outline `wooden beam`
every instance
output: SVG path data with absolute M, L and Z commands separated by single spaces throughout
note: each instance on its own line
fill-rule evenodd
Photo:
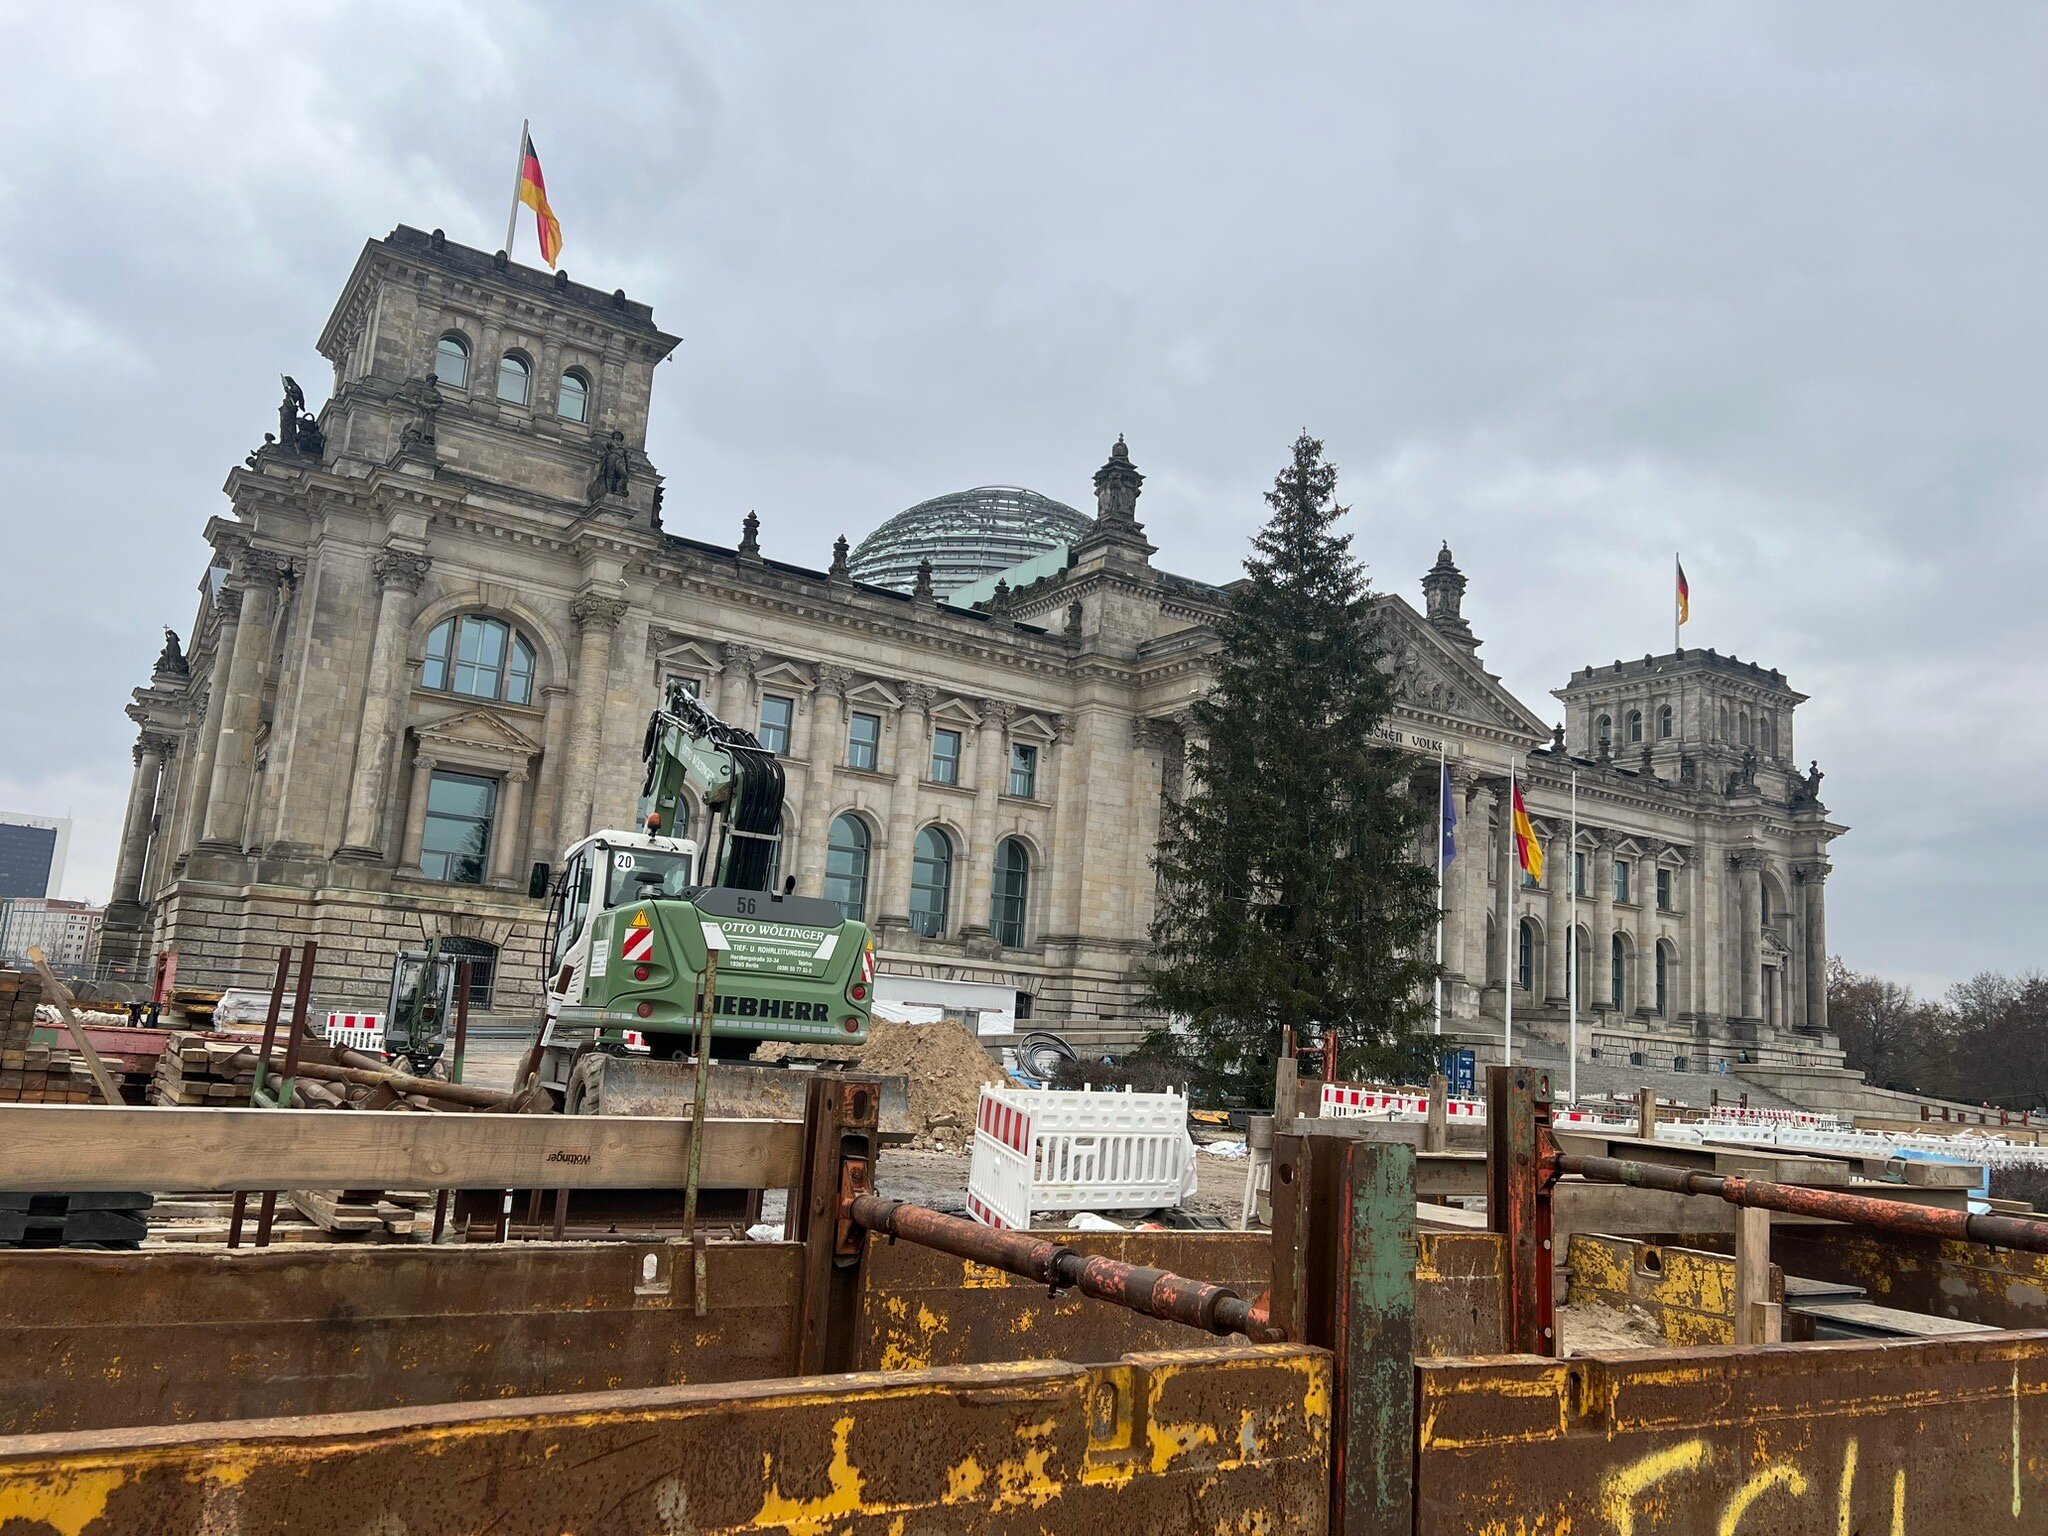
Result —
M 1779 1342 L 1782 1335 L 1782 1313 L 1772 1301 L 1770 1279 L 1770 1243 L 1771 1211 L 1745 1207 L 1735 1212 L 1734 1341 L 1738 1346 Z
M 179 1190 L 219 1192 L 337 1188 L 560 1188 L 681 1187 L 687 1169 L 690 1123 L 687 1119 L 473 1114 L 379 1114 L 289 1110 L 0 1104 L 0 1188 L 21 1191 Z M 755 1189 L 792 1187 L 798 1182 L 802 1129 L 796 1122 L 707 1120 L 702 1181 L 706 1188 Z
M 103 1100 L 107 1105 L 119 1105 L 124 1101 L 74 1012 L 72 995 L 64 983 L 54 975 L 40 946 L 29 945 L 29 955 L 80 1056 L 85 1060 Z

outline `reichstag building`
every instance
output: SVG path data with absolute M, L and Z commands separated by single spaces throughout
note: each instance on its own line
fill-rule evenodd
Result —
M 633 822 L 644 721 L 674 677 L 788 758 L 783 870 L 875 925 L 886 996 L 953 1002 L 997 1027 L 1022 1018 L 1109 1043 L 1146 1027 L 1134 972 L 1146 955 L 1161 799 L 1180 792 L 1190 705 L 1209 687 L 1221 590 L 1163 570 L 1147 528 L 1170 530 L 1170 508 L 1139 515 L 1144 474 L 1120 438 L 1069 504 L 1026 489 L 984 486 L 912 506 L 814 569 L 763 558 L 751 515 L 730 544 L 663 509 L 663 479 L 644 451 L 656 366 L 678 346 L 645 304 L 404 226 L 366 244 L 317 343 L 335 378 L 317 416 L 290 385 L 273 433 L 227 476 L 225 509 L 208 522 L 189 645 L 173 636 L 128 710 L 139 734 L 106 948 L 131 961 L 174 945 L 184 977 L 262 974 L 284 941 L 319 940 L 323 994 L 368 1005 L 382 998 L 394 951 L 439 934 L 475 957 L 485 1016 L 528 1022 L 538 1011 L 545 901 L 529 896 L 530 873 L 588 830 Z M 1560 1035 L 1575 961 L 1586 1049 L 1653 1065 L 1836 1065 L 1825 995 L 1827 845 L 1838 834 L 1793 746 L 1797 694 L 1777 671 L 1698 649 L 1586 667 L 1557 690 L 1565 723 L 1555 731 L 1496 681 L 1460 608 L 1466 582 L 1446 548 L 1410 600 L 1384 595 L 1400 702 L 1391 730 L 1430 784 L 1447 758 L 1463 827 L 1445 898 L 1449 1027 L 1485 1043 L 1512 988 L 1517 1034 Z M 1543 889 L 1523 884 L 1501 825 L 1511 764 L 1520 773 L 1551 871 Z M 1575 769 L 1580 822 L 1573 844 L 1566 809 Z

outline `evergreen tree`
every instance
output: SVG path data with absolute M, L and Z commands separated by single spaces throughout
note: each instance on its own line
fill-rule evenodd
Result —
M 1346 1073 L 1404 1072 L 1426 1064 L 1425 991 L 1437 972 L 1430 953 L 1437 913 L 1434 871 L 1417 863 L 1418 838 L 1433 819 L 1435 798 L 1407 792 L 1417 762 L 1377 737 L 1393 703 L 1393 679 L 1383 664 L 1374 599 L 1348 537 L 1332 530 L 1347 509 L 1335 504 L 1336 475 L 1319 441 L 1303 433 L 1266 499 L 1273 510 L 1223 617 L 1215 688 L 1195 709 L 1185 794 L 1165 808 L 1156 864 L 1162 884 L 1148 988 L 1153 1006 L 1187 1021 L 1180 1052 L 1210 1084 L 1264 1097 L 1287 1024 L 1305 1043 L 1334 1028 Z

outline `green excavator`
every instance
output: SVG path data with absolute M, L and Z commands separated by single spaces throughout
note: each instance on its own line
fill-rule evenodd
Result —
M 802 1083 L 779 1067 L 739 1065 L 765 1042 L 839 1046 L 865 1043 L 872 1012 L 875 964 L 870 931 L 833 902 L 791 894 L 793 878 L 774 890 L 784 801 L 783 763 L 750 733 L 721 721 L 677 681 L 649 720 L 643 750 L 646 768 L 639 808 L 640 829 L 595 831 L 568 848 L 556 879 L 545 945 L 546 1014 L 519 1074 L 535 1074 L 566 1113 L 687 1114 L 695 1096 L 694 1054 L 709 955 L 717 949 L 709 1052 L 719 1064 L 708 1112 L 734 1117 L 801 1117 Z

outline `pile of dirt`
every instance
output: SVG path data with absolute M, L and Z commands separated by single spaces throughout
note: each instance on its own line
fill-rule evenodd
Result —
M 963 1151 L 970 1142 L 982 1085 L 1001 1085 L 1008 1080 L 977 1039 L 963 1024 L 952 1020 L 915 1024 L 876 1018 L 872 1021 L 865 1046 L 794 1046 L 779 1042 L 763 1045 L 756 1053 L 755 1060 L 781 1060 L 793 1055 L 802 1059 L 843 1062 L 855 1070 L 885 1076 L 900 1075 L 906 1079 L 914 1148 L 944 1151 Z

